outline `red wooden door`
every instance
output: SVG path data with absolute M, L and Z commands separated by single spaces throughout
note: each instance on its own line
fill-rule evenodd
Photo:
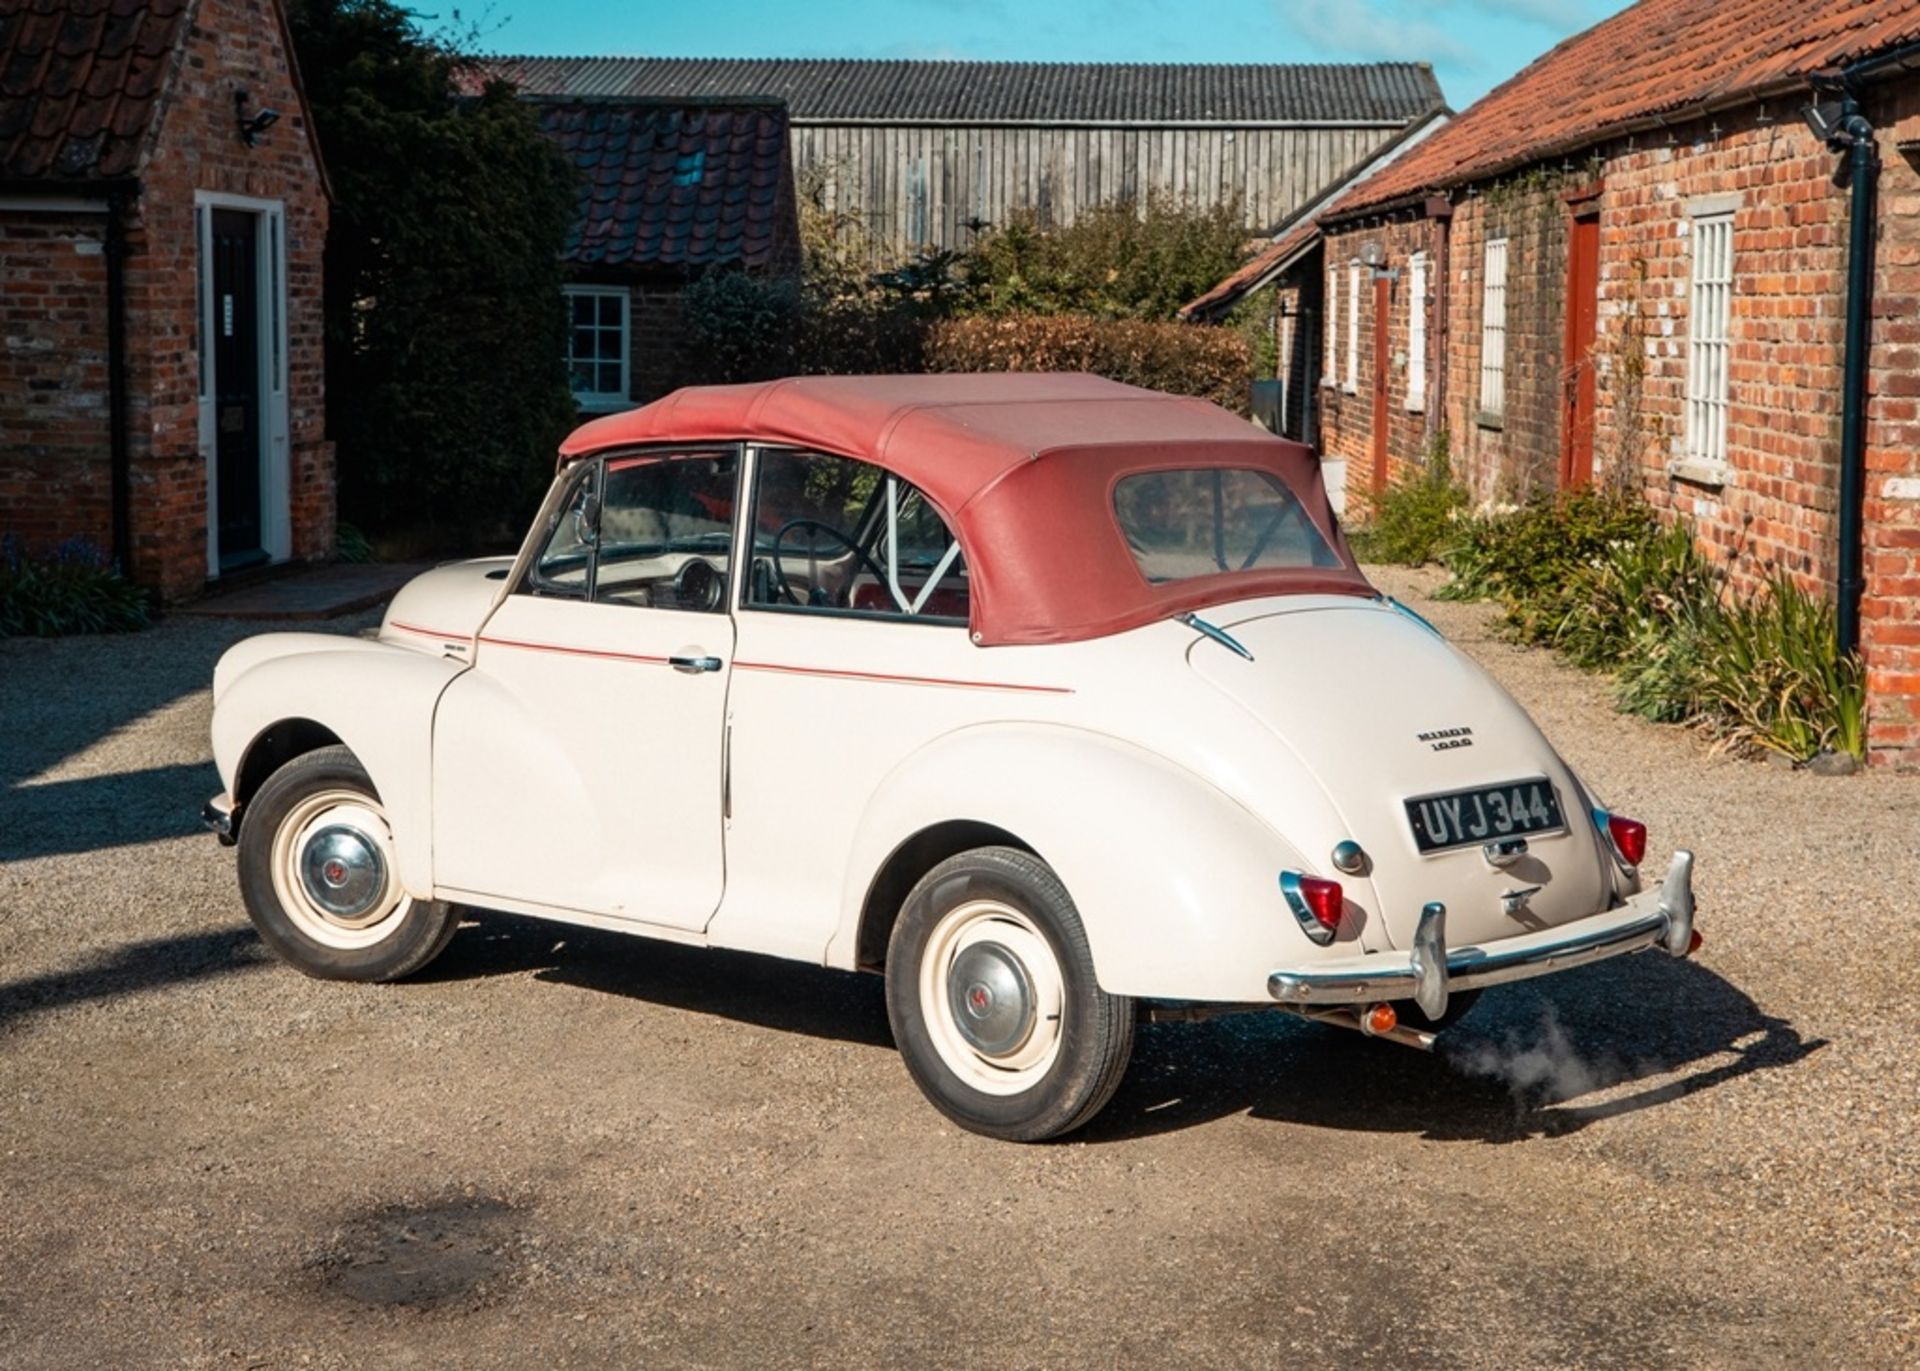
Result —
M 1372 456 L 1371 489 L 1376 494 L 1384 493 L 1388 483 L 1388 428 L 1389 418 L 1388 385 L 1390 363 L 1389 340 L 1390 278 L 1382 273 L 1375 280 L 1373 332 L 1374 352 L 1372 387 Z
M 1563 383 L 1562 444 L 1559 485 L 1564 489 L 1589 483 L 1593 470 L 1594 411 L 1596 391 L 1592 352 L 1597 336 L 1599 221 L 1597 210 L 1574 217 L 1570 242 Z

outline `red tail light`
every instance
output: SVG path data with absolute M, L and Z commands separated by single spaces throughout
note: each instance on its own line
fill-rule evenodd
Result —
M 1647 831 L 1645 824 L 1619 815 L 1609 814 L 1607 818 L 1608 833 L 1623 861 L 1631 867 L 1640 865 L 1646 853 Z
M 1330 930 L 1338 930 L 1344 902 L 1342 886 L 1337 882 L 1304 875 L 1300 879 L 1300 893 L 1309 910 L 1320 924 Z

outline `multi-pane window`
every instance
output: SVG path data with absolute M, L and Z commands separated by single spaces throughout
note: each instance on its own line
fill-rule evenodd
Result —
M 1321 383 L 1329 387 L 1339 383 L 1339 267 L 1330 260 L 1327 266 L 1325 317 L 1326 328 L 1325 351 L 1325 368 Z
M 1698 217 L 1693 222 L 1688 365 L 1686 392 L 1686 456 L 1707 461 L 1724 462 L 1727 451 L 1727 416 L 1729 400 L 1729 325 L 1733 275 L 1733 222 L 1731 212 Z
M 1427 325 L 1428 263 L 1427 255 L 1423 252 L 1411 256 L 1408 268 L 1408 302 L 1409 318 L 1406 410 L 1423 412 L 1427 382 Z
M 1344 387 L 1349 392 L 1357 392 L 1357 362 L 1359 350 L 1359 323 L 1362 277 L 1365 269 L 1360 262 L 1354 261 L 1349 265 L 1347 309 L 1347 351 Z
M 1504 414 L 1508 255 L 1508 239 L 1495 237 L 1486 243 L 1484 251 L 1484 276 L 1479 408 L 1483 414 L 1497 418 Z
M 566 357 L 574 397 L 583 408 L 624 408 L 628 403 L 628 291 L 620 287 L 570 286 L 565 289 L 569 322 Z

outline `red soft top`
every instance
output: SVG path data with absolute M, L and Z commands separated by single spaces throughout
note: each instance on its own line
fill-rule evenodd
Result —
M 952 525 L 969 568 L 973 638 L 986 645 L 1075 641 L 1110 634 L 1211 605 L 1266 595 L 1318 593 L 1371 595 L 1328 504 L 1318 461 L 1308 447 L 1269 435 L 1212 403 L 1146 390 L 1083 374 L 994 373 L 796 378 L 757 384 L 684 388 L 639 409 L 588 422 L 561 446 L 562 461 L 639 444 L 734 440 L 800 447 L 871 461 L 921 489 Z M 1284 481 L 1342 561 L 1338 568 L 1269 568 L 1207 575 L 1156 586 L 1143 577 L 1115 518 L 1112 489 L 1125 476 L 1143 471 L 1219 467 L 1260 469 Z

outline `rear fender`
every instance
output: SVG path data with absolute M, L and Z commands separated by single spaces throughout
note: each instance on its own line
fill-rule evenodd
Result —
M 232 794 L 249 751 L 278 725 L 304 719 L 332 734 L 354 753 L 371 778 L 393 829 L 399 881 L 416 898 L 432 898 L 431 755 L 434 710 L 445 686 L 466 668 L 463 664 L 375 642 L 322 635 L 272 635 L 286 652 L 263 658 L 245 642 L 232 651 L 248 653 L 237 671 L 222 663 L 212 728 L 215 760 L 223 782 Z
M 828 964 L 851 967 L 857 960 L 861 917 L 873 881 L 893 852 L 920 831 L 958 819 L 988 824 L 1018 837 L 1054 869 L 1072 896 L 1086 930 L 1100 985 L 1110 993 L 1177 999 L 1265 1002 L 1270 968 L 1313 950 L 1284 904 L 1277 880 L 1281 869 L 1304 866 L 1292 845 L 1232 798 L 1164 758 L 1105 735 L 1043 724 L 991 724 L 949 733 L 900 764 L 873 795 L 854 840 L 839 923 L 827 953 Z

